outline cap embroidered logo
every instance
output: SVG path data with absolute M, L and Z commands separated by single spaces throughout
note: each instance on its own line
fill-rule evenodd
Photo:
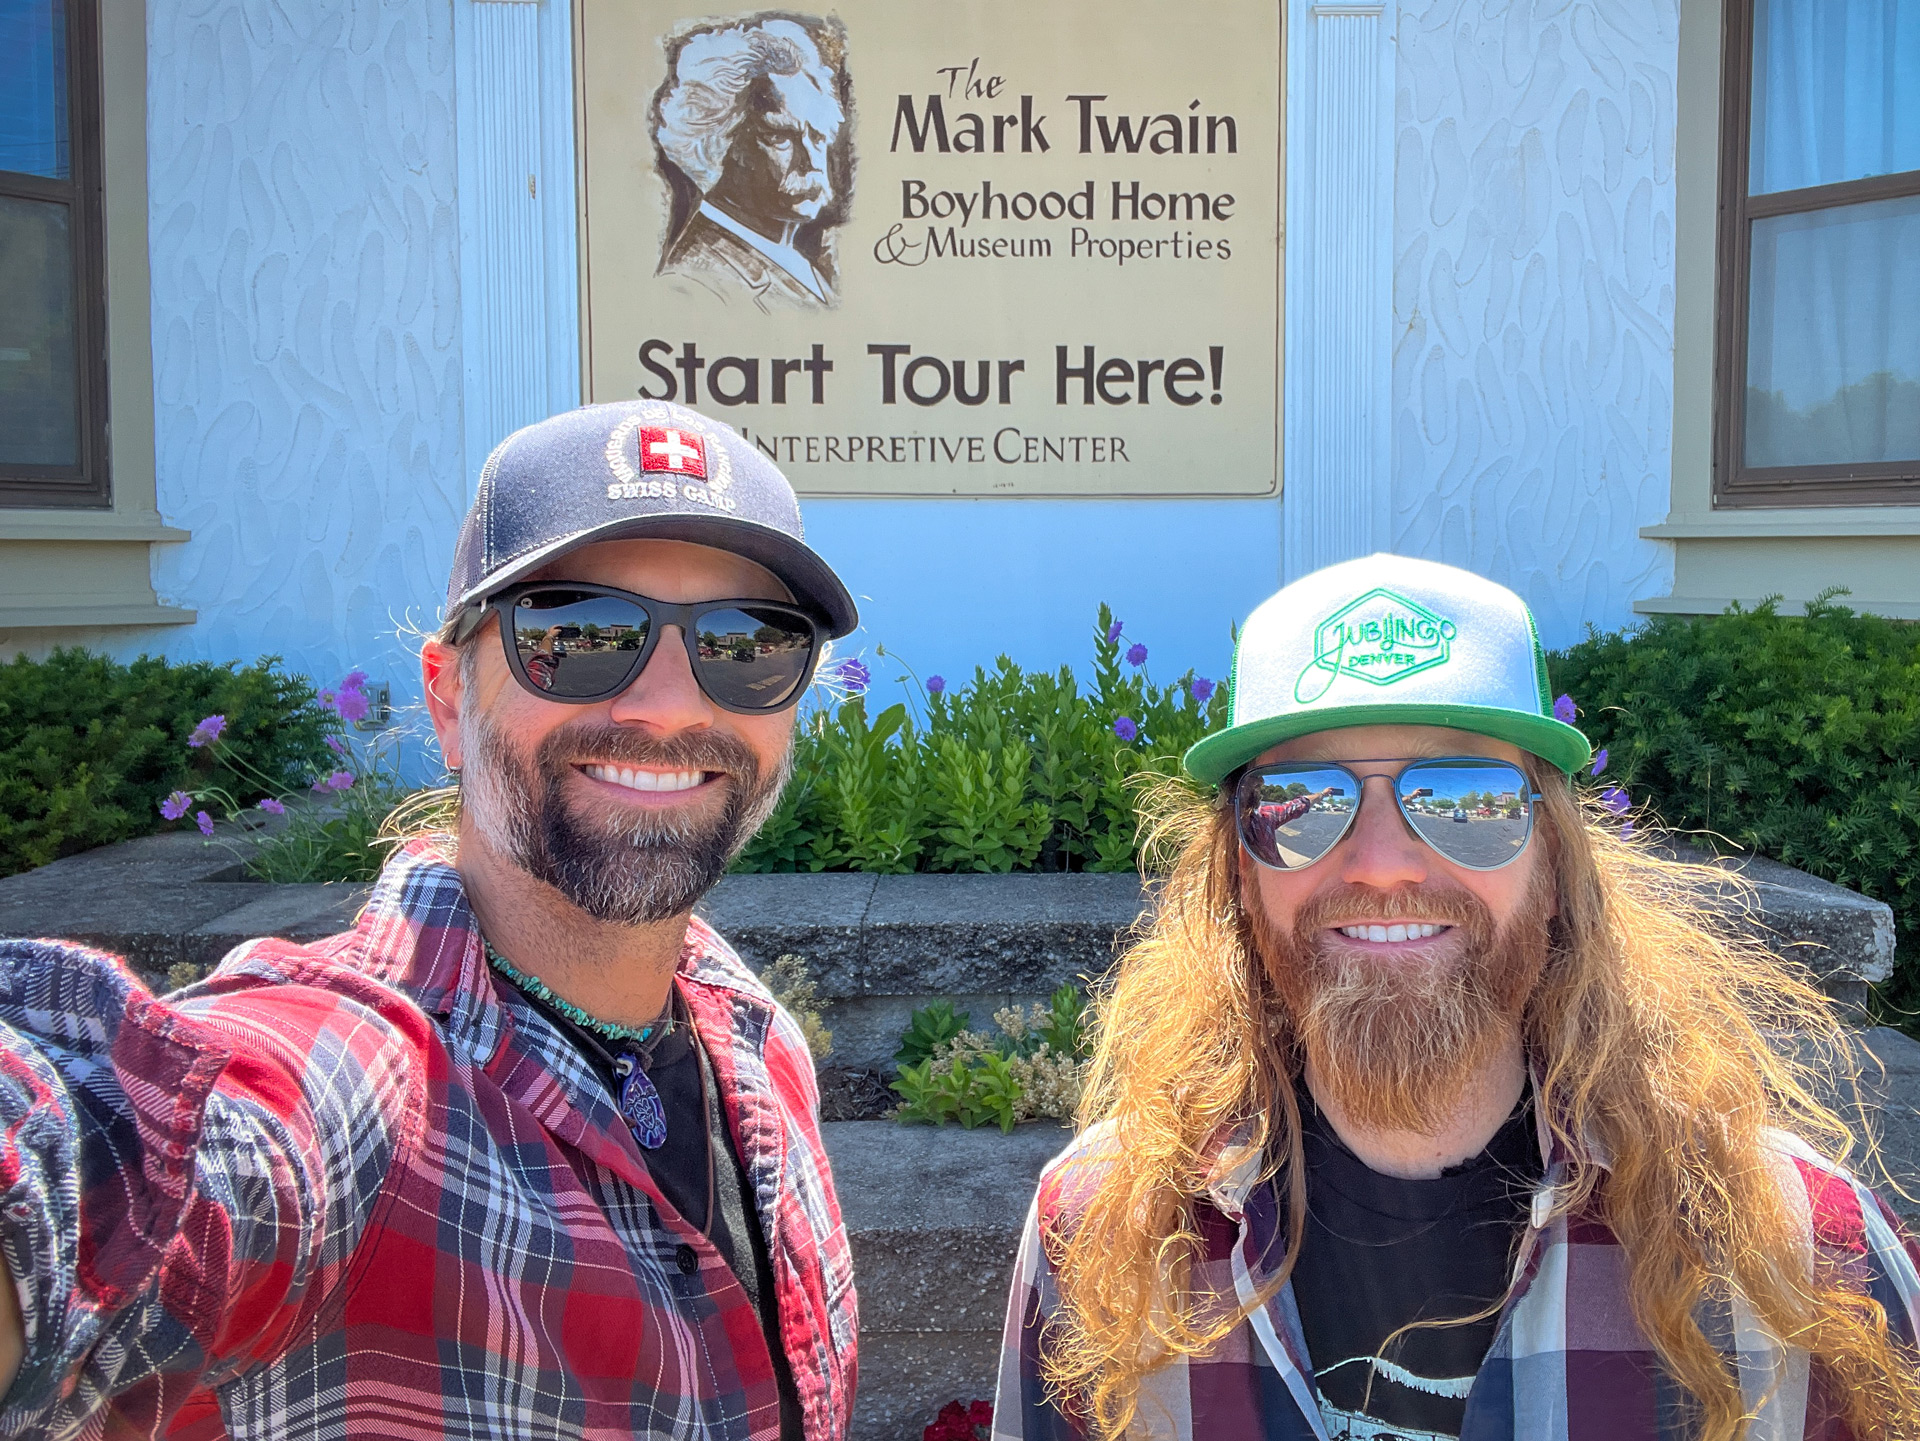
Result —
M 640 468 L 642 472 L 667 472 L 696 479 L 705 479 L 707 475 L 705 444 L 700 435 L 675 428 L 643 427 L 638 430 Z
M 1309 705 L 1324 695 L 1342 674 L 1375 685 L 1388 685 L 1445 663 L 1450 657 L 1450 643 L 1458 633 L 1455 624 L 1414 601 L 1384 588 L 1376 588 L 1348 603 L 1319 623 L 1314 632 L 1314 654 L 1295 681 L 1295 701 Z

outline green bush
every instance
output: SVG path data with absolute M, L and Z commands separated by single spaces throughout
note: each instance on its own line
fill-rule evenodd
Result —
M 1920 625 L 1859 615 L 1831 601 L 1836 590 L 1809 605 L 1805 618 L 1780 616 L 1772 603 L 1708 618 L 1658 617 L 1628 633 L 1598 634 L 1550 658 L 1551 676 L 1579 707 L 1581 726 L 1610 755 L 1602 776 L 1675 830 L 1716 849 L 1757 852 L 1887 902 L 1895 912 L 1901 968 L 1887 998 L 1910 1008 L 1920 992 Z
M 144 656 L 127 665 L 78 648 L 56 650 L 43 662 L 20 657 L 0 667 L 0 875 L 12 874 L 93 847 L 150 833 L 165 825 L 156 807 L 172 789 L 216 785 L 236 793 L 250 789 L 248 780 L 209 748 L 191 749 L 185 743 L 203 717 L 226 715 L 225 745 L 254 770 L 297 787 L 328 755 L 323 740 L 336 721 L 320 705 L 307 679 L 280 672 L 276 656 L 248 665 L 169 661 Z
M 913 704 L 895 703 L 870 716 L 864 694 L 806 718 L 796 738 L 794 779 L 775 812 L 736 865 L 747 871 L 987 872 L 1131 869 L 1137 847 L 1136 778 L 1144 772 L 1174 773 L 1186 748 L 1226 719 L 1226 692 L 1189 672 L 1163 687 L 1149 680 L 1143 645 L 1123 648 L 1120 628 L 1104 605 L 1094 632 L 1092 687 L 1085 695 L 1068 666 L 1053 673 L 1027 673 L 1004 656 L 956 691 L 931 678 Z

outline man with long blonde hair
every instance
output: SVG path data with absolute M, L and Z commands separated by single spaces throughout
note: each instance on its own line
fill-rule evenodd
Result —
M 1624 839 L 1570 784 L 1591 755 L 1584 735 L 1552 715 L 1543 654 L 1527 607 L 1508 590 L 1451 567 L 1381 555 L 1325 569 L 1284 588 L 1249 617 L 1235 650 L 1231 725 L 1189 751 L 1185 770 L 1205 790 L 1167 788 L 1148 806 L 1155 844 L 1171 861 L 1152 918 L 1098 1003 L 1098 1044 L 1078 1138 L 1042 1177 L 1015 1276 L 995 1419 L 995 1438 L 1157 1437 L 1273 1441 L 1532 1441 L 1920 1437 L 1920 1276 L 1888 1210 L 1842 1167 L 1849 1131 L 1819 1095 L 1824 1062 L 1845 1056 L 1846 1036 L 1820 992 L 1760 948 L 1714 928 L 1696 874 Z

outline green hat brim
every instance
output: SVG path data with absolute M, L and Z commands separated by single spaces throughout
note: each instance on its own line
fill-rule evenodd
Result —
M 1588 764 L 1592 755 L 1591 744 L 1579 730 L 1556 719 L 1524 713 L 1505 708 L 1459 704 L 1374 704 L 1332 707 L 1249 721 L 1203 738 L 1187 751 L 1182 764 L 1190 777 L 1210 787 L 1273 746 L 1302 735 L 1363 725 L 1424 725 L 1468 731 L 1505 741 L 1545 760 L 1570 775 Z

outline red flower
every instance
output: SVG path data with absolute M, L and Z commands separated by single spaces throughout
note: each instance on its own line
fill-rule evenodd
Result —
M 969 1406 L 955 1399 L 941 1409 L 934 1423 L 923 1429 L 923 1441 L 981 1441 L 984 1432 L 977 1428 L 990 1427 L 992 1418 L 992 1404 L 984 1400 L 974 1400 Z

